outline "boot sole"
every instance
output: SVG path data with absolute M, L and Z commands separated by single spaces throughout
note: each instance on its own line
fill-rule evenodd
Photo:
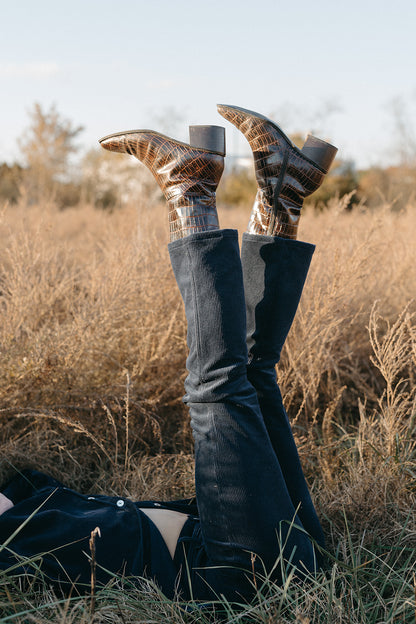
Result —
M 104 136 L 98 140 L 100 144 L 106 140 L 113 139 L 118 137 L 139 134 L 144 134 L 148 133 L 162 138 L 171 141 L 176 144 L 183 146 L 189 149 L 197 150 L 206 153 L 211 153 L 223 156 L 225 155 L 224 153 L 217 151 L 196 147 L 163 134 L 153 130 L 145 129 L 139 129 L 133 130 L 119 132 Z

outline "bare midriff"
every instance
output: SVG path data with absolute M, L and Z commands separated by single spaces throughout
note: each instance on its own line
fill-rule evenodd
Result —
M 176 545 L 183 527 L 189 515 L 174 510 L 147 508 L 145 509 L 141 508 L 141 511 L 146 514 L 155 525 L 156 526 L 165 542 L 170 554 L 173 559 L 175 553 Z
M 5 496 L 4 494 L 0 493 L 0 515 L 14 506 L 12 501 Z

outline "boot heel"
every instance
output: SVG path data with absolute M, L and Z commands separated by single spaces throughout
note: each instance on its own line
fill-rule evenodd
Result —
M 316 164 L 326 173 L 328 172 L 335 157 L 338 149 L 332 145 L 322 140 L 317 138 L 312 135 L 308 135 L 304 145 L 301 150 L 302 154 L 304 155 Z
M 223 127 L 211 125 L 194 125 L 189 126 L 190 146 L 217 153 L 225 157 L 226 150 L 225 145 L 225 128 Z

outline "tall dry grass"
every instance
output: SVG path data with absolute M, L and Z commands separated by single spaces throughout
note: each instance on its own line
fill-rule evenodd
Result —
M 181 401 L 186 353 L 184 312 L 168 261 L 165 206 L 142 203 L 108 214 L 84 206 L 60 212 L 52 205 L 3 207 L 0 217 L 0 481 L 7 478 L 15 468 L 37 467 L 76 488 L 148 498 L 180 496 L 193 493 L 192 440 L 186 411 Z M 395 214 L 388 205 L 371 212 L 360 208 L 349 214 L 335 199 L 329 210 L 318 215 L 309 210 L 302 218 L 299 238 L 318 244 L 304 294 L 278 369 L 278 377 L 293 426 L 305 471 L 327 534 L 329 556 L 337 560 L 327 580 L 301 592 L 298 588 L 260 602 L 250 621 L 359 622 L 363 611 L 374 607 L 374 618 L 368 621 L 412 621 L 412 584 L 416 547 L 415 373 L 416 369 L 416 207 Z M 230 209 L 220 213 L 222 226 L 245 230 L 249 211 Z M 148 621 L 130 615 L 127 597 L 120 607 L 111 612 L 111 621 Z M 84 621 L 67 606 L 61 622 Z M 45 607 L 50 599 L 55 619 L 60 608 L 46 593 L 39 600 Z M 385 570 L 383 590 L 375 586 L 376 573 Z M 195 621 L 175 612 L 170 621 Z M 103 614 L 115 600 L 103 597 Z M 284 613 L 284 603 L 297 607 Z M 390 606 L 398 594 L 394 613 Z M 155 600 L 162 611 L 168 606 Z

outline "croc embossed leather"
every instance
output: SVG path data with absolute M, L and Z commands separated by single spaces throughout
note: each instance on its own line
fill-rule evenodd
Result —
M 163 192 L 169 206 L 169 218 L 170 240 L 174 241 L 193 233 L 210 230 L 215 230 L 219 228 L 216 206 L 216 189 L 222 175 L 224 166 L 224 154 L 192 146 L 151 130 L 132 130 L 106 136 L 99 141 L 102 147 L 110 151 L 131 154 L 149 168 Z
M 301 209 L 304 198 L 310 195 L 320 187 L 337 151 L 335 147 L 311 136 L 313 149 L 318 143 L 324 156 L 320 160 L 320 165 L 298 149 L 275 123 L 258 113 L 235 106 L 217 105 L 218 112 L 240 130 L 248 141 L 253 152 L 255 172 L 258 189 L 247 231 L 254 234 L 263 234 L 292 239 L 296 239 Z

